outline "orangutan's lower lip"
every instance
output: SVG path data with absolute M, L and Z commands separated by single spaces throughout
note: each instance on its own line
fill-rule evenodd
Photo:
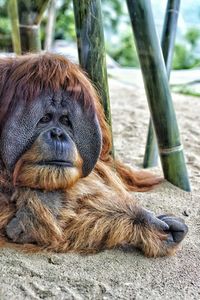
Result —
M 46 166 L 44 165 L 48 166 L 49 165 L 54 166 L 69 167 L 73 167 L 73 166 L 72 162 L 68 161 L 63 161 L 54 160 L 50 161 L 43 161 L 39 163 L 39 165 L 43 165 Z

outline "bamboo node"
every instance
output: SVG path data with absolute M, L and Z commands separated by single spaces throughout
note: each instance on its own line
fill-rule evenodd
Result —
M 38 30 L 39 29 L 39 25 L 36 24 L 32 25 L 19 24 L 20 29 L 21 28 L 25 28 L 33 30 Z
M 183 145 L 181 145 L 177 146 L 168 148 L 159 148 L 160 154 L 170 154 L 175 152 L 179 152 L 183 151 Z
M 179 10 L 174 9 L 170 9 L 166 11 L 169 13 L 174 12 L 174 13 L 179 14 Z

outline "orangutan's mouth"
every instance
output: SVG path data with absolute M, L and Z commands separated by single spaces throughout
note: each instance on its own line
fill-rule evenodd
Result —
M 39 162 L 39 165 L 43 165 L 46 166 L 50 165 L 53 166 L 68 167 L 73 167 L 73 163 L 70 161 L 56 160 L 52 160 L 50 161 L 43 161 Z

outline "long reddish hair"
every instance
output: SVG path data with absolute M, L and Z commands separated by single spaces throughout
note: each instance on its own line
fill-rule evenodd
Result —
M 3 124 L 3 120 L 9 115 L 12 114 L 13 108 L 18 105 L 17 101 L 20 99 L 27 103 L 32 101 L 44 91 L 49 90 L 55 92 L 62 88 L 64 90 L 72 94 L 74 101 L 80 101 L 84 108 L 95 110 L 100 124 L 103 139 L 102 148 L 100 156 L 100 160 L 115 168 L 118 174 L 125 184 L 128 190 L 144 191 L 150 188 L 154 185 L 160 182 L 160 178 L 155 177 L 150 174 L 143 171 L 134 171 L 120 162 L 113 159 L 110 153 L 111 149 L 111 136 L 109 128 L 106 122 L 103 110 L 97 93 L 95 89 L 85 73 L 76 65 L 60 55 L 49 53 L 45 53 L 41 54 L 29 54 L 22 56 L 4 58 L 0 60 L 0 124 Z M 97 163 L 97 171 L 103 176 L 102 172 L 99 168 Z

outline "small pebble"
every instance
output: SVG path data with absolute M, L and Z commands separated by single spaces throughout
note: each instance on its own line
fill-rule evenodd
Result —
M 190 214 L 188 211 L 184 210 L 182 214 L 184 214 L 182 215 L 188 217 Z

